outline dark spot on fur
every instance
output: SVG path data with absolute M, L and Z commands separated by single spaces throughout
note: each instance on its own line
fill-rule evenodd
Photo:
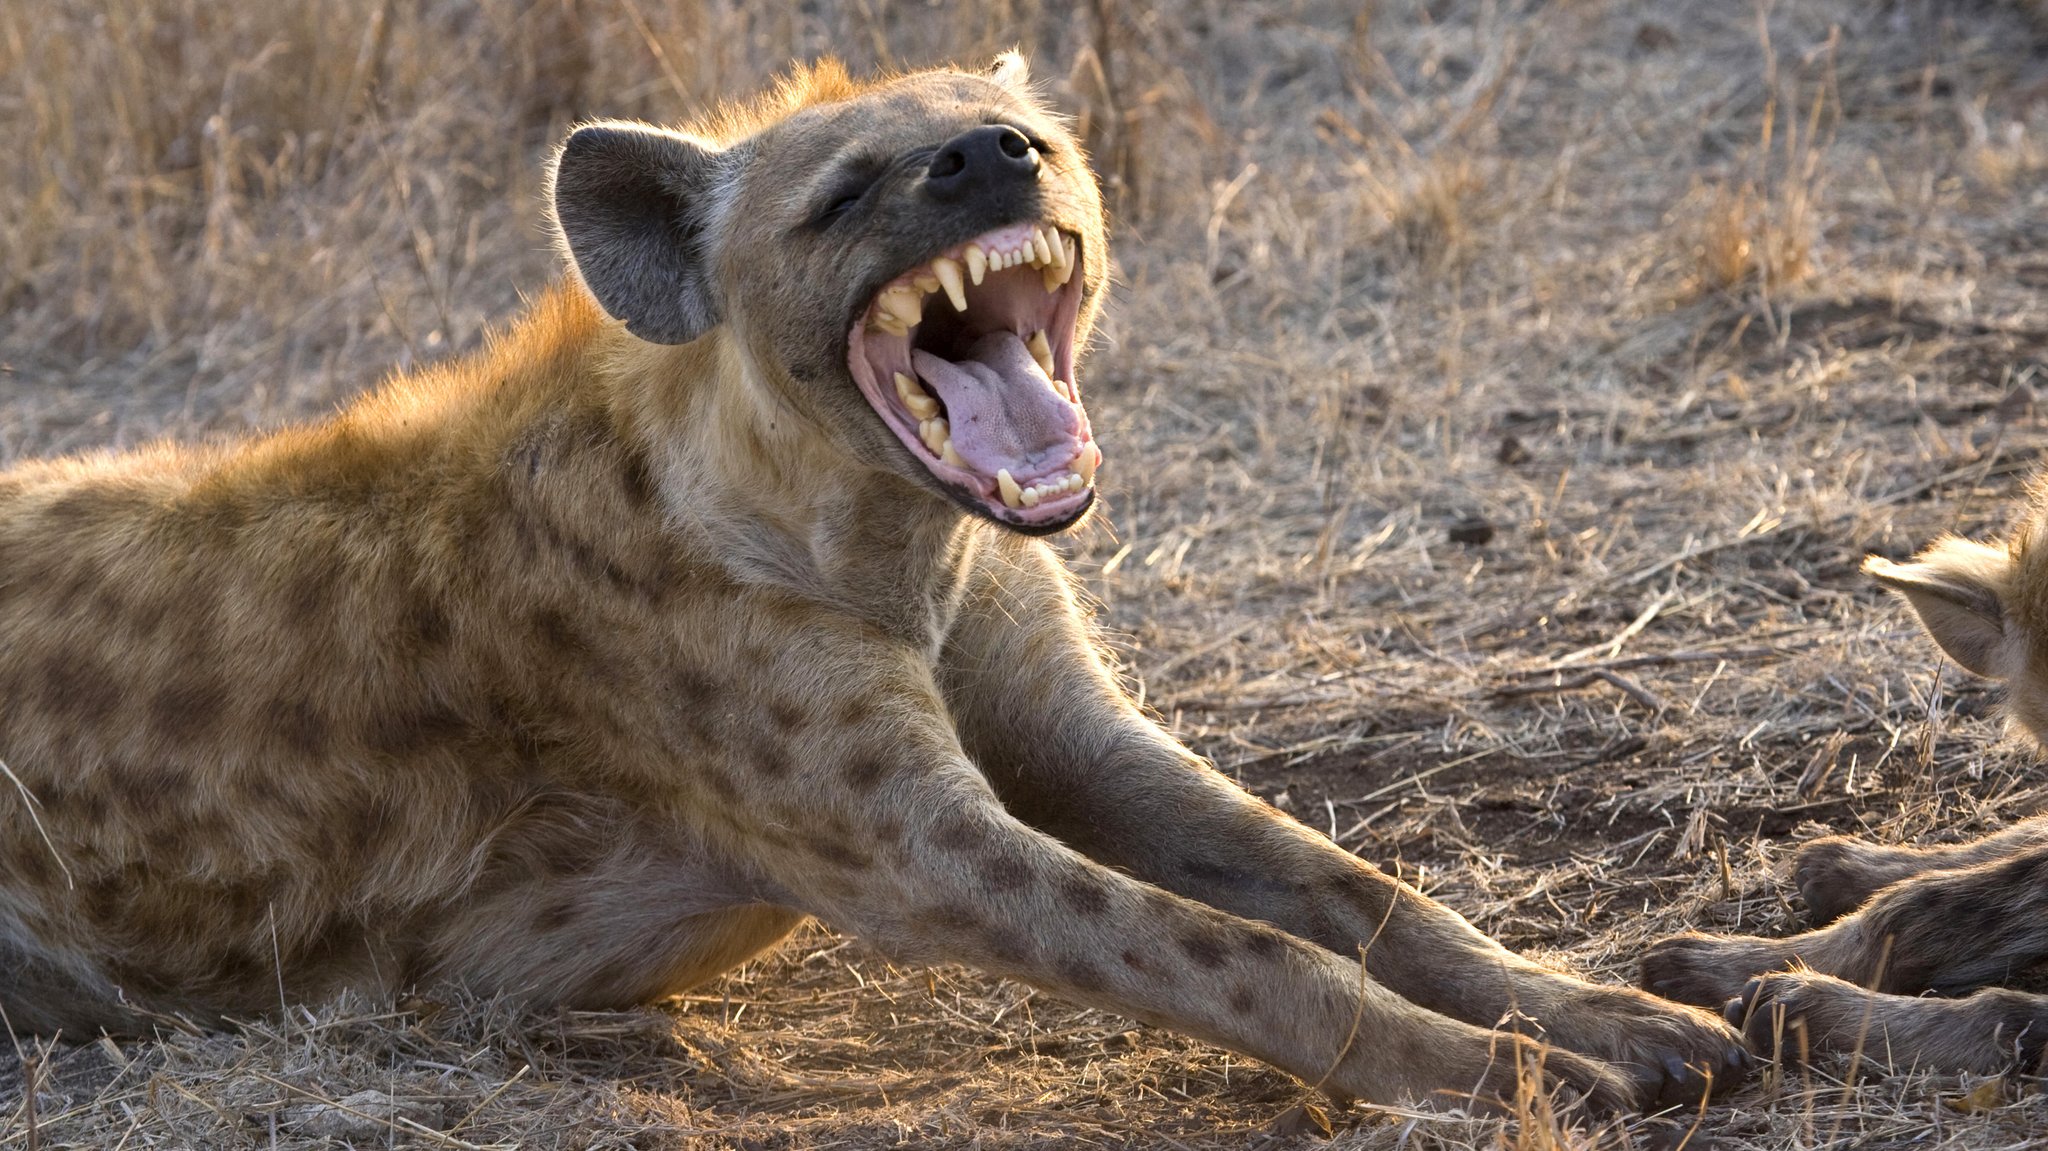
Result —
M 174 681 L 162 687 L 152 695 L 148 708 L 151 725 L 163 738 L 175 745 L 189 745 L 212 731 L 218 722 L 227 698 L 226 690 L 219 681 L 209 678 L 193 678 Z
M 587 645 L 583 637 L 567 614 L 553 607 L 541 607 L 530 613 L 529 622 L 537 639 L 550 654 L 561 656 L 580 656 L 587 653 Z
M 1135 972 L 1146 973 L 1149 969 L 1148 965 L 1142 957 L 1132 951 L 1124 950 L 1120 957 L 1123 964 Z
M 785 746 L 778 741 L 765 740 L 756 744 L 751 750 L 751 760 L 758 773 L 770 778 L 781 778 L 789 774 L 793 766 L 793 761 Z
M 310 756 L 323 750 L 329 738 L 329 726 L 326 719 L 308 698 L 275 698 L 268 707 L 267 718 L 272 732 L 291 752 Z
M 707 765 L 702 774 L 709 785 L 722 801 L 729 805 L 737 803 L 740 798 L 740 792 L 738 787 L 725 771 L 713 765 Z
M 984 884 L 989 890 L 997 892 L 1013 891 L 1028 885 L 1034 877 L 1034 870 L 1028 861 L 1013 851 L 999 850 L 983 854 L 976 862 L 976 868 Z
M 670 690 L 674 702 L 681 707 L 688 709 L 707 709 L 716 705 L 722 693 L 722 686 L 717 680 L 694 669 L 685 668 L 677 671 L 670 677 Z
M 867 699 L 857 697 L 843 701 L 836 710 L 834 719 L 842 726 L 858 728 L 866 725 L 875 716 L 875 709 Z
M 1069 908 L 1082 915 L 1089 916 L 1098 916 L 1109 910 L 1110 896 L 1106 884 L 1096 876 L 1086 873 L 1080 873 L 1061 880 L 1059 890 L 1060 896 Z
M 420 708 L 383 710 L 373 715 L 367 734 L 368 746 L 374 751 L 395 756 L 416 755 L 453 741 L 465 731 L 467 725 L 459 714 L 443 706 L 430 705 Z
M 1034 953 L 1031 937 L 1024 932 L 1008 925 L 983 923 L 979 932 L 983 945 L 991 955 L 999 961 L 1018 963 L 1028 962 Z
M 560 898 L 551 902 L 535 915 L 533 925 L 537 932 L 548 933 L 557 931 L 568 925 L 576 916 L 581 903 L 571 898 Z
M 1057 968 L 1060 978 L 1073 989 L 1084 992 L 1097 992 L 1103 989 L 1107 982 L 1101 970 L 1088 960 L 1077 957 L 1069 957 L 1060 961 Z
M 975 908 L 960 904 L 941 904 L 919 911 L 914 918 L 920 925 L 937 934 L 951 936 L 963 934 L 977 929 L 982 922 Z
M 1225 963 L 1228 949 L 1215 932 L 1199 932 L 1182 935 L 1177 941 L 1185 953 L 1200 966 L 1212 969 L 1220 967 Z
M 327 616 L 334 605 L 337 573 L 331 564 L 308 565 L 298 572 L 285 589 L 284 608 L 287 622 L 300 627 L 319 622 Z
M 637 452 L 628 451 L 621 462 L 620 475 L 623 490 L 629 505 L 636 510 L 643 509 L 654 502 L 657 494 L 655 483 L 644 458 Z
M 422 651 L 431 651 L 440 648 L 449 641 L 451 628 L 446 612 L 430 598 L 418 597 L 408 603 L 402 625 L 405 632 L 409 633 Z
M 121 693 L 111 668 L 101 661 L 91 656 L 59 652 L 46 657 L 41 664 L 42 679 L 37 699 L 43 710 L 53 715 L 93 724 L 104 723 L 120 705 Z
M 1279 931 L 1258 927 L 1244 928 L 1241 934 L 1240 943 L 1246 953 L 1263 958 L 1272 958 L 1281 955 L 1287 946 Z
M 872 866 L 872 857 L 848 842 L 830 839 L 813 839 L 805 842 L 810 851 L 826 862 L 845 869 L 864 869 Z
M 847 784 L 857 792 L 863 794 L 873 793 L 889 773 L 890 765 L 888 761 L 878 756 L 866 754 L 857 754 L 841 763 L 840 773 Z
M 932 843 L 939 849 L 951 852 L 964 852 L 979 846 L 984 837 L 984 829 L 979 821 L 971 819 L 962 814 L 956 812 L 940 819 L 932 830 Z
M 1240 1015 L 1251 1015 L 1257 1008 L 1257 998 L 1255 992 L 1248 986 L 1240 985 L 1232 991 L 1229 1001 L 1229 1005 L 1232 1011 Z
M 767 713 L 778 729 L 786 733 L 801 730 L 808 722 L 808 714 L 801 708 L 784 699 L 776 699 L 767 706 Z

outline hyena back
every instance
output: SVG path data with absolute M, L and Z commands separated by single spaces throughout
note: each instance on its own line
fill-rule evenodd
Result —
M 614 122 L 579 128 L 559 151 L 550 196 L 573 275 L 480 355 L 393 382 L 328 421 L 213 450 L 179 448 L 24 465 L 0 478 L 0 753 L 22 786 L 0 789 L 0 1001 L 16 1027 L 79 1034 L 175 1013 L 213 1020 L 351 988 L 381 996 L 446 979 L 543 1003 L 599 1007 L 651 1001 L 730 968 L 814 914 L 908 960 L 957 960 L 1245 1051 L 1343 1094 L 1384 1100 L 1511 1093 L 1532 1040 L 1492 1029 L 1505 1018 L 1548 1041 L 1545 1072 L 1603 1106 L 1698 1092 L 1741 1068 L 1736 1036 L 1712 1015 L 1572 979 L 1501 950 L 1455 915 L 1243 793 L 1143 715 L 1102 657 L 1049 535 L 1088 515 L 1101 462 L 1075 372 L 1104 293 L 1108 260 L 1100 197 L 1074 138 L 1033 99 L 1014 57 L 987 74 L 940 69 L 858 86 L 829 65 L 801 73 L 771 98 L 683 133 Z

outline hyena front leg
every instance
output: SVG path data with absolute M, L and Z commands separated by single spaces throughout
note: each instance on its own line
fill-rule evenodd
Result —
M 1826 927 L 1781 939 L 1732 936 L 1680 935 L 1656 943 L 1641 960 L 1644 987 L 1681 1002 L 1715 1007 L 1738 997 L 1752 976 L 1801 966 L 1875 991 L 1910 994 L 1928 989 L 1957 993 L 1995 982 L 2048 956 L 2048 847 L 2037 847 L 1976 866 L 1927 874 L 1885 887 L 1859 910 Z
M 1631 988 L 1597 986 L 1527 960 L 1501 947 L 1456 914 L 1241 790 L 1139 713 L 1097 654 L 1060 568 L 1035 544 L 986 557 L 943 662 L 947 698 L 967 746 L 1012 811 L 1095 860 L 1222 911 L 1270 924 L 1339 956 L 1361 954 L 1373 978 L 1419 1007 L 1481 1027 L 1514 1027 L 1571 1050 L 1622 1066 L 1644 1100 L 1697 1101 L 1704 1087 L 1737 1081 L 1747 1063 L 1738 1035 L 1710 1013 L 1677 1009 Z
M 1767 1057 L 1798 1062 L 1819 1054 L 1861 1051 L 1868 1060 L 1901 1069 L 1912 1068 L 1991 1075 L 2014 1071 L 2039 1075 L 2048 1051 L 2048 997 L 2001 988 L 1985 988 L 1958 999 L 1897 995 L 1869 991 L 1835 977 L 1808 971 L 1773 972 L 1751 980 L 1725 1010 L 1730 1021 L 1742 1026 L 1754 1050 Z
M 2032 848 L 2048 845 L 2048 817 L 2036 817 L 1994 834 L 1964 844 L 1926 848 L 1879 845 L 1844 836 L 1831 836 L 1805 843 L 1795 855 L 1792 878 L 1808 907 L 1810 920 L 1817 926 L 1825 925 L 1858 908 L 1880 890 L 1895 883 L 1929 872 L 1964 868 L 2005 858 Z
M 1400 998 L 1364 975 L 1357 963 L 1263 924 L 1222 912 L 1109 869 L 1012 817 L 963 753 L 933 682 L 913 653 L 903 652 L 894 672 L 882 666 L 892 654 L 872 644 L 855 659 L 810 650 L 818 674 L 803 696 L 814 715 L 860 715 L 860 722 L 810 738 L 786 771 L 732 776 L 734 824 L 721 834 L 724 852 L 744 859 L 773 901 L 807 911 L 905 961 L 963 963 L 1252 1055 L 1341 1095 L 1384 1101 L 1491 1101 L 1514 1094 L 1518 1060 L 1541 1057 L 1545 1072 L 1600 1108 L 1621 1108 L 1631 1095 L 1628 1083 L 1602 1064 L 1455 1021 Z

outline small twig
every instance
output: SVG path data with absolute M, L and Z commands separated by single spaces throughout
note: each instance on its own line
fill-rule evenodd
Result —
M 4 760 L 0 760 L 0 775 L 4 775 L 15 787 L 21 795 L 27 813 L 50 853 L 65 877 L 67 888 L 75 888 L 75 880 L 65 860 L 59 852 L 41 820 L 37 811 L 40 804 L 22 781 L 7 764 Z
M 1662 713 L 1668 706 L 1662 698 L 1632 679 L 1605 668 L 1595 668 L 1567 678 L 1561 676 L 1552 683 L 1506 685 L 1493 690 L 1492 694 L 1498 698 L 1509 698 L 1529 695 L 1580 690 L 1598 683 L 1605 683 L 1616 688 L 1654 713 Z

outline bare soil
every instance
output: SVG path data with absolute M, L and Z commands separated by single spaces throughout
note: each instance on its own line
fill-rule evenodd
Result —
M 235 433 L 317 415 L 399 366 L 463 352 L 556 272 L 539 225 L 538 176 L 548 142 L 587 115 L 677 120 L 761 83 L 785 60 L 834 50 L 859 68 L 978 58 L 1017 43 L 1086 135 L 1117 212 L 1118 298 L 1084 381 L 1104 444 L 1108 515 L 1067 543 L 1150 706 L 1244 785 L 1450 903 L 1511 945 L 1619 982 L 1648 941 L 1682 929 L 1790 932 L 1801 913 L 1779 870 L 1798 841 L 1831 830 L 1895 841 L 1958 840 L 2048 806 L 2048 770 L 2004 735 L 1994 690 L 1942 663 L 1905 614 L 1856 573 L 1864 553 L 1903 557 L 1940 532 L 1999 533 L 2048 446 L 2048 12 L 2019 0 L 1686 4 L 1620 0 L 1240 0 L 739 5 L 703 0 L 287 0 L 252 6 L 187 0 L 1 5 L 0 459 Z M 0 1147 L 1299 1147 L 1324 1141 L 1307 1088 L 1253 1062 L 966 971 L 897 968 L 857 942 L 812 927 L 777 953 L 685 998 L 637 1013 L 530 1016 L 487 1001 L 301 1006 L 227 1033 L 45 1045 L 0 1057 Z M 2048 1102 L 2033 1079 L 1979 1081 L 1893 1066 L 1878 1052 L 1765 1075 L 1702 1114 L 1561 1127 L 1358 1107 L 1328 1114 L 1343 1148 L 1613 1146 L 2026 1148 L 2048 1140 Z

